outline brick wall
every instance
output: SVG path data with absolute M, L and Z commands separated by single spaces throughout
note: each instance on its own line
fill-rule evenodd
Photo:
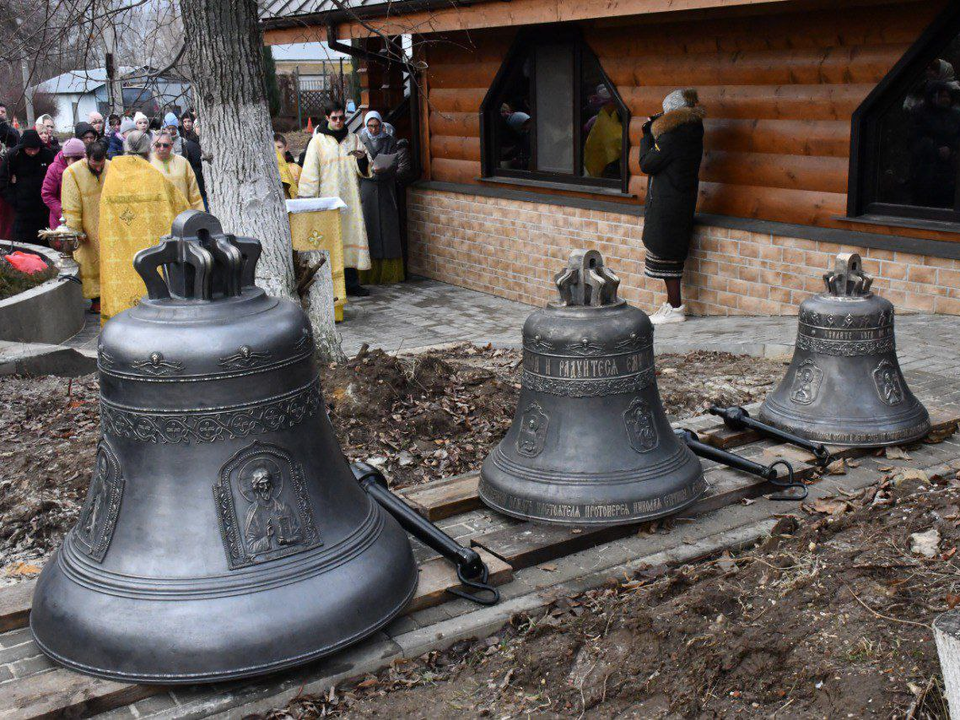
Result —
M 407 192 L 411 273 L 539 306 L 555 298 L 552 276 L 563 267 L 572 248 L 598 249 L 621 280 L 621 297 L 650 312 L 665 300 L 662 282 L 643 276 L 644 249 L 641 240 L 643 218 L 623 214 L 449 192 L 414 189 Z M 690 312 L 699 315 L 741 315 L 795 314 L 802 299 L 823 288 L 822 275 L 833 263 L 834 254 L 844 251 L 861 253 L 866 271 L 875 277 L 874 288 L 901 310 L 960 314 L 960 261 L 713 227 L 700 227 L 696 233 L 684 280 L 684 294 Z

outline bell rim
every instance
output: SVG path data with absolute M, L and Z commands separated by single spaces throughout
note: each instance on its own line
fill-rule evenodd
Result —
M 116 672 L 67 659 L 46 646 L 36 633 L 32 613 L 29 623 L 32 636 L 40 650 L 63 667 L 94 677 L 125 682 L 160 685 L 185 685 L 226 681 L 265 675 L 305 664 L 340 651 L 355 644 L 386 626 L 400 615 L 416 594 L 419 583 L 419 572 L 411 573 L 412 583 L 404 598 L 382 618 L 365 629 L 324 648 L 275 661 L 254 666 L 248 666 L 238 670 L 208 673 L 146 674 Z
M 915 416 L 914 424 L 903 422 L 904 428 L 892 428 L 882 433 L 876 440 L 851 442 L 846 440 L 838 439 L 838 433 L 813 429 L 817 423 L 813 418 L 798 417 L 795 424 L 783 421 L 779 415 L 771 415 L 769 407 L 775 404 L 778 408 L 782 406 L 778 403 L 772 403 L 769 398 L 764 401 L 758 413 L 758 419 L 782 430 L 793 433 L 808 440 L 820 442 L 839 447 L 849 447 L 864 448 L 894 446 L 918 441 L 927 436 L 932 428 L 929 412 L 921 402 L 914 397 L 914 406 L 903 415 L 906 419 Z M 869 423 L 861 420 L 856 423 L 841 419 L 839 423 L 854 427 L 861 425 L 867 429 Z M 917 429 L 904 437 L 883 438 L 882 435 L 913 430 Z M 869 429 L 875 429 L 877 425 L 870 425 Z
M 595 520 L 569 519 L 524 513 L 510 510 L 491 500 L 485 491 L 484 484 L 489 483 L 482 475 L 478 490 L 478 496 L 486 506 L 509 517 L 526 521 L 540 525 L 575 527 L 611 527 L 636 524 L 671 516 L 689 507 L 698 501 L 704 494 L 708 487 L 702 471 L 696 481 L 692 484 L 695 490 L 689 499 L 666 510 L 649 513 L 636 514 L 615 519 L 601 518 Z

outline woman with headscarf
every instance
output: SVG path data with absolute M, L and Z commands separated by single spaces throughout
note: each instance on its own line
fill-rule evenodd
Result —
M 53 163 L 48 167 L 41 189 L 41 195 L 45 204 L 49 209 L 48 227 L 52 229 L 59 226 L 62 215 L 61 194 L 62 178 L 65 171 L 72 164 L 85 156 L 86 146 L 83 140 L 76 138 L 71 138 L 64 143 L 63 148 L 56 156 Z
M 639 162 L 641 171 L 649 176 L 644 216 L 642 240 L 646 248 L 645 274 L 649 277 L 662 279 L 666 284 L 667 300 L 650 318 L 654 324 L 681 322 L 685 320 L 685 309 L 681 296 L 681 279 L 690 244 L 698 195 L 700 166 L 703 152 L 703 127 L 704 109 L 699 105 L 696 89 L 685 89 L 672 92 L 663 100 L 663 113 L 647 120 L 642 127 Z
M 371 159 L 371 176 L 360 178 L 360 194 L 371 260 L 371 269 L 361 273 L 360 284 L 388 284 L 402 281 L 404 277 L 403 257 L 397 188 L 397 183 L 409 180 L 398 175 L 399 143 L 394 136 L 386 133 L 381 115 L 376 111 L 368 111 L 364 117 L 364 127 L 358 134 Z
M 38 232 L 48 227 L 49 211 L 42 198 L 41 191 L 47 169 L 54 159 L 54 154 L 43 142 L 36 128 L 24 131 L 20 144 L 8 152 L 0 168 L 0 190 L 8 204 L 12 206 L 16 214 L 13 229 L 13 240 L 42 245 L 47 243 L 38 237 Z

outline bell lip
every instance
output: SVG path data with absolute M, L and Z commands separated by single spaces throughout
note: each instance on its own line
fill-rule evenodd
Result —
M 34 640 L 41 651 L 63 667 L 97 678 L 142 684 L 161 685 L 183 685 L 212 683 L 261 676 L 299 666 L 330 655 L 353 645 L 381 629 L 398 617 L 411 601 L 416 593 L 419 583 L 419 567 L 412 575 L 412 585 L 402 601 L 380 620 L 363 630 L 335 644 L 304 654 L 238 670 L 210 673 L 180 674 L 145 674 L 116 672 L 83 664 L 66 658 L 53 651 L 44 644 L 37 635 L 34 626 L 33 615 L 30 616 L 29 626 Z
M 811 431 L 811 424 L 799 422 L 796 425 L 784 422 L 777 416 L 771 416 L 767 411 L 767 400 L 765 400 L 758 412 L 757 419 L 781 430 L 795 434 L 811 441 L 820 442 L 834 447 L 871 448 L 901 445 L 915 442 L 924 438 L 931 432 L 932 427 L 928 410 L 920 401 L 916 399 L 916 407 L 921 411 L 917 413 L 918 426 L 923 425 L 922 431 L 903 437 L 888 439 L 879 439 L 867 442 L 850 442 L 836 439 L 836 434 L 825 431 Z M 895 428 L 886 432 L 898 432 Z
M 613 520 L 606 519 L 590 520 L 568 519 L 522 514 L 502 507 L 485 496 L 482 477 L 478 492 L 478 496 L 485 505 L 495 511 L 510 517 L 534 523 L 540 525 L 548 525 L 574 527 L 613 527 L 641 523 L 673 515 L 691 506 L 701 499 L 708 487 L 702 473 L 695 484 L 701 486 L 697 492 L 687 501 L 663 511 L 627 516 Z

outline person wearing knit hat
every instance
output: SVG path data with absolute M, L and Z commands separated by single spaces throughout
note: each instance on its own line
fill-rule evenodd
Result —
M 163 124 L 163 128 L 179 128 L 180 125 L 180 121 L 176 114 L 172 112 L 167 112 L 164 117 Z
M 149 118 L 143 113 L 139 111 L 135 113 L 133 120 L 136 125 L 136 129 L 142 132 L 146 132 L 149 130 L 150 122 Z
M 703 152 L 703 119 L 706 111 L 699 105 L 696 89 L 680 89 L 669 93 L 663 100 L 664 113 L 650 118 L 643 124 L 639 161 L 641 171 L 649 176 L 645 205 L 642 240 L 646 249 L 645 274 L 649 277 L 662 279 L 666 284 L 667 300 L 649 317 L 653 324 L 682 322 L 686 319 L 681 294 L 681 280 L 692 234 L 699 187 L 699 173 Z
M 0 165 L 0 193 L 15 212 L 12 236 L 13 241 L 44 245 L 45 241 L 39 238 L 38 232 L 47 227 L 49 211 L 41 196 L 41 191 L 48 167 L 54 160 L 54 154 L 45 144 L 36 129 L 30 128 L 23 133 L 20 144 L 9 151 Z
M 48 167 L 41 189 L 41 196 L 49 211 L 48 227 L 52 229 L 60 225 L 62 214 L 61 195 L 62 177 L 67 168 L 85 155 L 86 145 L 84 141 L 75 137 L 69 139 L 63 144 L 62 149 L 56 156 L 53 163 Z M 77 128 L 84 124 L 92 132 L 93 128 L 86 123 L 79 123 Z
M 83 121 L 76 123 L 74 131 L 75 138 L 79 138 L 86 146 L 98 139 L 99 136 L 96 130 L 90 123 Z

